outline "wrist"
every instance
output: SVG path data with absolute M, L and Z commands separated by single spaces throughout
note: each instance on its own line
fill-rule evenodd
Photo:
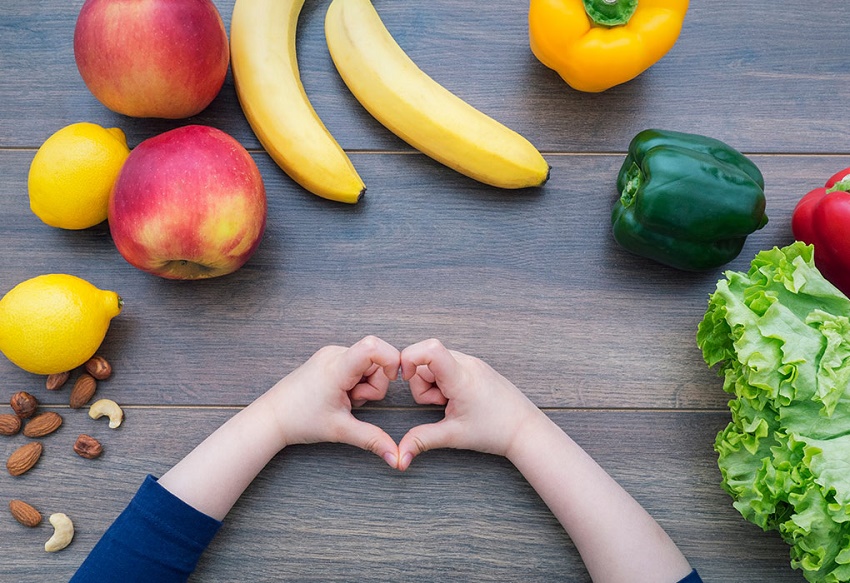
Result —
M 242 419 L 246 430 L 253 435 L 252 441 L 257 447 L 271 452 L 275 454 L 289 445 L 281 417 L 273 401 L 260 397 L 245 408 L 239 415 Z
M 509 461 L 515 465 L 530 453 L 538 449 L 541 444 L 545 443 L 545 434 L 554 424 L 544 412 L 532 404 L 519 419 L 514 433 L 505 450 L 504 455 Z

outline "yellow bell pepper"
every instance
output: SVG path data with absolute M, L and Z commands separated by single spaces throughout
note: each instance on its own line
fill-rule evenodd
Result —
M 577 90 L 588 92 L 600 92 L 635 78 L 663 57 L 673 46 L 678 39 L 688 6 L 688 0 L 530 0 L 529 17 L 529 34 L 531 50 L 540 62 L 559 73 L 566 83 Z

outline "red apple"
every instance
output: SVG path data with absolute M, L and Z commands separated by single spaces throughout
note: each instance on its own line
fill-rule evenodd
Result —
M 202 279 L 229 274 L 242 266 L 256 250 L 264 232 L 267 208 L 264 184 L 257 166 L 246 149 L 229 134 L 208 126 L 190 125 L 165 132 L 142 142 L 132 150 L 121 170 L 111 193 L 108 208 L 108 223 L 114 243 L 123 257 L 136 268 L 170 279 Z
M 195 115 L 208 106 L 221 90 L 228 69 L 229 53 L 227 34 L 221 17 L 215 5 L 209 0 L 86 0 L 79 13 L 74 33 L 74 51 L 76 63 L 84 82 L 95 97 L 109 109 L 128 116 L 178 119 Z

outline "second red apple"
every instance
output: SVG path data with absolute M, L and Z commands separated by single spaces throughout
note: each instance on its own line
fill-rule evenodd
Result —
M 132 266 L 168 279 L 201 279 L 229 274 L 242 266 L 256 250 L 264 232 L 267 207 L 264 185 L 259 170 L 250 155 L 241 144 L 225 132 L 208 126 L 192 125 L 172 130 L 146 140 L 133 149 L 123 166 L 110 196 L 108 212 L 108 222 L 113 241 L 121 254 Z

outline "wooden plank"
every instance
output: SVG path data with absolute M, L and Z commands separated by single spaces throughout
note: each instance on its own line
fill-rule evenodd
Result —
M 474 5 L 453 0 L 416 0 L 393 2 L 376 0 L 376 7 L 392 33 L 424 71 L 471 103 L 524 135 L 545 152 L 622 152 L 633 134 L 647 127 L 665 127 L 717 136 L 748 152 L 849 153 L 848 145 L 833 137 L 850 133 L 850 121 L 844 113 L 850 94 L 850 64 L 841 43 L 823 41 L 826 30 L 831 38 L 846 36 L 850 24 L 834 17 L 844 6 L 843 0 L 823 0 L 816 9 L 792 0 L 757 3 L 729 0 L 720 11 L 704 3 L 692 3 L 679 41 L 668 55 L 635 81 L 598 95 L 575 92 L 535 59 L 528 46 L 527 4 L 501 0 Z M 74 23 L 82 1 L 41 0 L 24 3 L 7 2 L 0 6 L 0 52 L 5 81 L 0 87 L 0 147 L 34 147 L 55 130 L 73 121 L 91 121 L 126 128 L 132 144 L 170 127 L 186 123 L 130 119 L 109 112 L 89 94 L 76 69 L 72 48 Z M 345 148 L 353 150 L 409 150 L 367 114 L 341 83 L 328 54 L 323 33 L 325 2 L 308 2 L 302 15 L 298 46 L 303 82 L 317 110 Z M 189 121 L 224 128 L 250 147 L 259 146 L 239 110 L 230 76 L 220 96 L 207 111 Z M 233 0 L 216 1 L 228 28 Z
M 326 444 L 293 447 L 275 458 L 238 503 L 205 556 L 193 581 L 281 580 L 366 581 L 588 581 L 587 574 L 569 538 L 514 468 L 502 458 L 469 452 L 444 450 L 424 453 L 404 475 L 389 469 L 377 457 L 348 446 Z M 774 533 L 764 533 L 740 517 L 721 488 L 712 445 L 715 433 L 729 420 L 723 413 L 576 411 L 554 411 L 549 414 L 581 444 L 656 517 L 708 581 L 789 582 L 803 579 L 789 567 L 787 546 Z M 233 410 L 132 407 L 118 431 L 87 418 L 84 411 L 59 410 L 66 422 L 58 432 L 43 439 L 46 453 L 33 471 L 18 478 L 0 475 L 0 501 L 18 497 L 29 501 L 46 514 L 63 510 L 76 522 L 77 534 L 70 548 L 50 556 L 41 549 L 50 532 L 49 524 L 30 531 L 7 516 L 0 521 L 0 579 L 21 583 L 67 579 L 131 497 L 147 473 L 162 474 L 231 414 Z M 363 410 L 357 416 L 386 428 L 396 440 L 414 425 L 439 419 L 439 411 L 417 410 Z M 99 460 L 84 460 L 69 451 L 75 437 L 87 431 L 102 441 L 106 452 Z M 5 455 L 26 439 L 21 436 L 0 439 L 0 450 Z
M 637 80 L 596 96 L 573 91 L 532 57 L 527 42 L 527 2 L 375 1 L 376 8 L 400 43 L 423 69 L 464 99 L 530 138 L 553 165 L 552 180 L 540 191 L 515 193 L 483 187 L 415 153 L 371 118 L 345 89 L 328 56 L 321 26 L 328 1 L 305 3 L 297 46 L 304 85 L 325 123 L 350 152 L 369 189 L 365 200 L 354 208 L 323 201 L 296 187 L 263 152 L 239 109 L 231 76 L 212 107 L 189 121 L 135 120 L 109 112 L 87 91 L 73 63 L 73 24 L 83 0 L 0 3 L 0 210 L 0 294 L 27 277 L 57 271 L 74 273 L 123 294 L 127 309 L 113 324 L 103 350 L 117 371 L 98 391 L 126 406 L 127 422 L 116 432 L 67 407 L 68 389 L 49 394 L 39 379 L 0 359 L 0 375 L 8 394 L 27 389 L 66 418 L 59 432 L 44 439 L 45 455 L 33 471 L 19 478 L 0 474 L 0 506 L 19 496 L 45 512 L 68 511 L 78 527 L 74 544 L 55 556 L 41 550 L 51 528 L 24 529 L 7 515 L 0 522 L 0 581 L 67 580 L 148 473 L 162 474 L 214 428 L 325 344 L 350 342 L 374 333 L 400 347 L 431 336 L 484 359 L 522 388 L 656 516 L 707 581 L 787 582 L 803 580 L 789 565 L 786 543 L 741 519 L 720 487 L 712 442 L 729 417 L 719 379 L 706 368 L 694 343 L 694 331 L 721 271 L 686 275 L 621 251 L 608 233 L 615 175 L 630 138 L 644 127 L 663 127 L 715 136 L 755 156 L 766 177 L 770 222 L 727 268 L 742 270 L 758 250 L 791 242 L 790 216 L 798 197 L 847 164 L 849 118 L 850 68 L 842 43 L 822 40 L 846 36 L 850 24 L 834 20 L 842 0 L 823 0 L 816 9 L 787 0 L 762 6 L 731 0 L 720 9 L 692 2 L 681 38 L 670 54 Z M 277 457 L 239 502 L 203 560 L 194 581 L 554 581 L 589 580 L 570 539 L 518 473 L 503 459 L 470 452 L 428 452 L 405 475 L 394 472 L 373 456 L 345 445 L 295 447 Z M 35 150 L 49 134 L 77 120 L 124 128 L 132 144 L 185 123 L 205 123 L 227 130 L 254 151 L 270 196 L 269 229 L 259 251 L 246 267 L 229 277 L 205 282 L 168 282 L 133 269 L 115 252 L 106 225 L 76 233 L 41 225 L 28 208 L 25 177 Z M 395 382 L 386 400 L 357 412 L 399 439 L 410 426 L 439 419 L 439 410 L 415 407 L 404 383 Z M 84 431 L 104 441 L 105 457 L 91 462 L 73 455 L 70 444 Z M 25 437 L 0 438 L 0 454 L 7 456 Z M 215 0 L 228 27 L 234 0 Z
M 28 209 L 25 178 L 32 151 L 0 151 L 0 164 L 6 179 L 0 187 L 0 206 L 6 214 L 0 268 L 2 294 L 20 281 L 45 272 L 69 272 L 121 293 L 126 302 L 124 311 L 113 323 L 102 350 L 117 372 L 102 388 L 126 404 L 245 404 L 327 343 L 350 343 L 373 333 L 400 347 L 434 336 L 456 349 L 480 356 L 524 389 L 540 407 L 583 407 L 724 408 L 727 400 L 714 373 L 707 369 L 695 344 L 696 328 L 722 269 L 696 275 L 677 271 L 626 253 L 612 239 L 608 228 L 619 156 L 552 156 L 553 178 L 539 193 L 505 193 L 481 186 L 419 155 L 355 155 L 370 190 L 360 206 L 350 207 L 325 201 L 296 188 L 262 153 L 256 156 L 267 184 L 270 207 L 267 234 L 257 254 L 243 269 L 228 277 L 199 282 L 166 281 L 134 269 L 116 253 L 105 225 L 77 233 L 44 226 Z M 797 198 L 847 163 L 842 157 L 758 157 L 768 183 L 769 226 L 753 235 L 729 269 L 746 270 L 756 251 L 791 242 L 790 217 Z M 0 358 L 0 374 L 12 387 L 40 387 L 42 382 Z M 385 404 L 412 404 L 402 383 L 396 384 Z M 45 395 L 48 403 L 65 404 L 66 394 Z

